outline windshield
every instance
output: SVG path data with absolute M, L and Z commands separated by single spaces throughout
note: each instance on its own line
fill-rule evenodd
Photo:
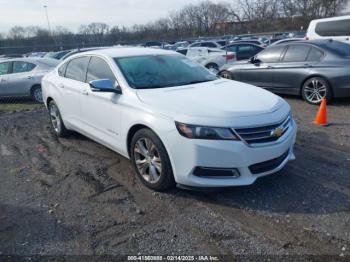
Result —
M 193 84 L 203 82 L 212 81 L 218 79 L 216 76 L 201 66 L 183 56 L 177 55 L 148 55 L 146 56 L 140 56 L 120 58 L 116 58 L 114 59 L 131 87 L 136 89 L 159 88 L 184 85 Z

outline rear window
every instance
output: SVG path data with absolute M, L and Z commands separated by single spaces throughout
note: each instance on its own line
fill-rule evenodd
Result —
M 330 42 L 319 45 L 323 48 L 326 49 L 335 54 L 342 57 L 350 57 L 350 44 L 348 44 L 336 41 L 330 41 Z
M 345 20 L 332 21 L 318 22 L 316 25 L 315 31 L 318 35 L 323 36 L 350 36 L 350 19 L 343 19 Z
M 322 51 L 316 48 L 312 48 L 309 53 L 308 58 L 307 56 L 307 61 L 319 61 L 323 58 L 324 54 Z

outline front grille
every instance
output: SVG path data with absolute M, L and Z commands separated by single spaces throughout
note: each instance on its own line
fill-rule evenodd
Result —
M 259 163 L 249 166 L 249 169 L 252 174 L 260 174 L 266 172 L 271 171 L 275 169 L 281 165 L 288 156 L 289 154 L 289 150 L 286 152 L 281 156 L 277 158 L 263 162 Z
M 291 118 L 289 115 L 287 118 L 286 118 L 282 121 L 276 124 L 264 126 L 255 127 L 251 128 L 245 128 L 235 129 L 235 132 L 239 135 L 242 140 L 246 141 L 249 145 L 254 144 L 260 144 L 265 143 L 274 142 L 280 139 L 288 130 L 290 128 Z M 282 132 L 279 136 L 275 135 L 274 131 L 279 128 L 281 128 Z

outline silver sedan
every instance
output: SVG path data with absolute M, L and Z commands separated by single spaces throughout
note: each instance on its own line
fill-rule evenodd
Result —
M 41 103 L 43 102 L 41 88 L 41 80 L 43 76 L 57 66 L 58 62 L 52 59 L 34 58 L 15 58 L 17 59 L 1 60 L 0 63 L 0 97 L 31 97 L 35 101 Z

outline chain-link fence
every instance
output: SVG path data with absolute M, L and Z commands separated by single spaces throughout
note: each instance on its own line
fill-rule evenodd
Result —
M 27 111 L 39 108 L 43 108 L 44 106 L 43 104 L 35 101 L 29 97 L 20 97 L 22 98 L 14 97 L 3 97 L 1 98 L 0 99 L 0 115 L 13 112 L 20 111 Z

